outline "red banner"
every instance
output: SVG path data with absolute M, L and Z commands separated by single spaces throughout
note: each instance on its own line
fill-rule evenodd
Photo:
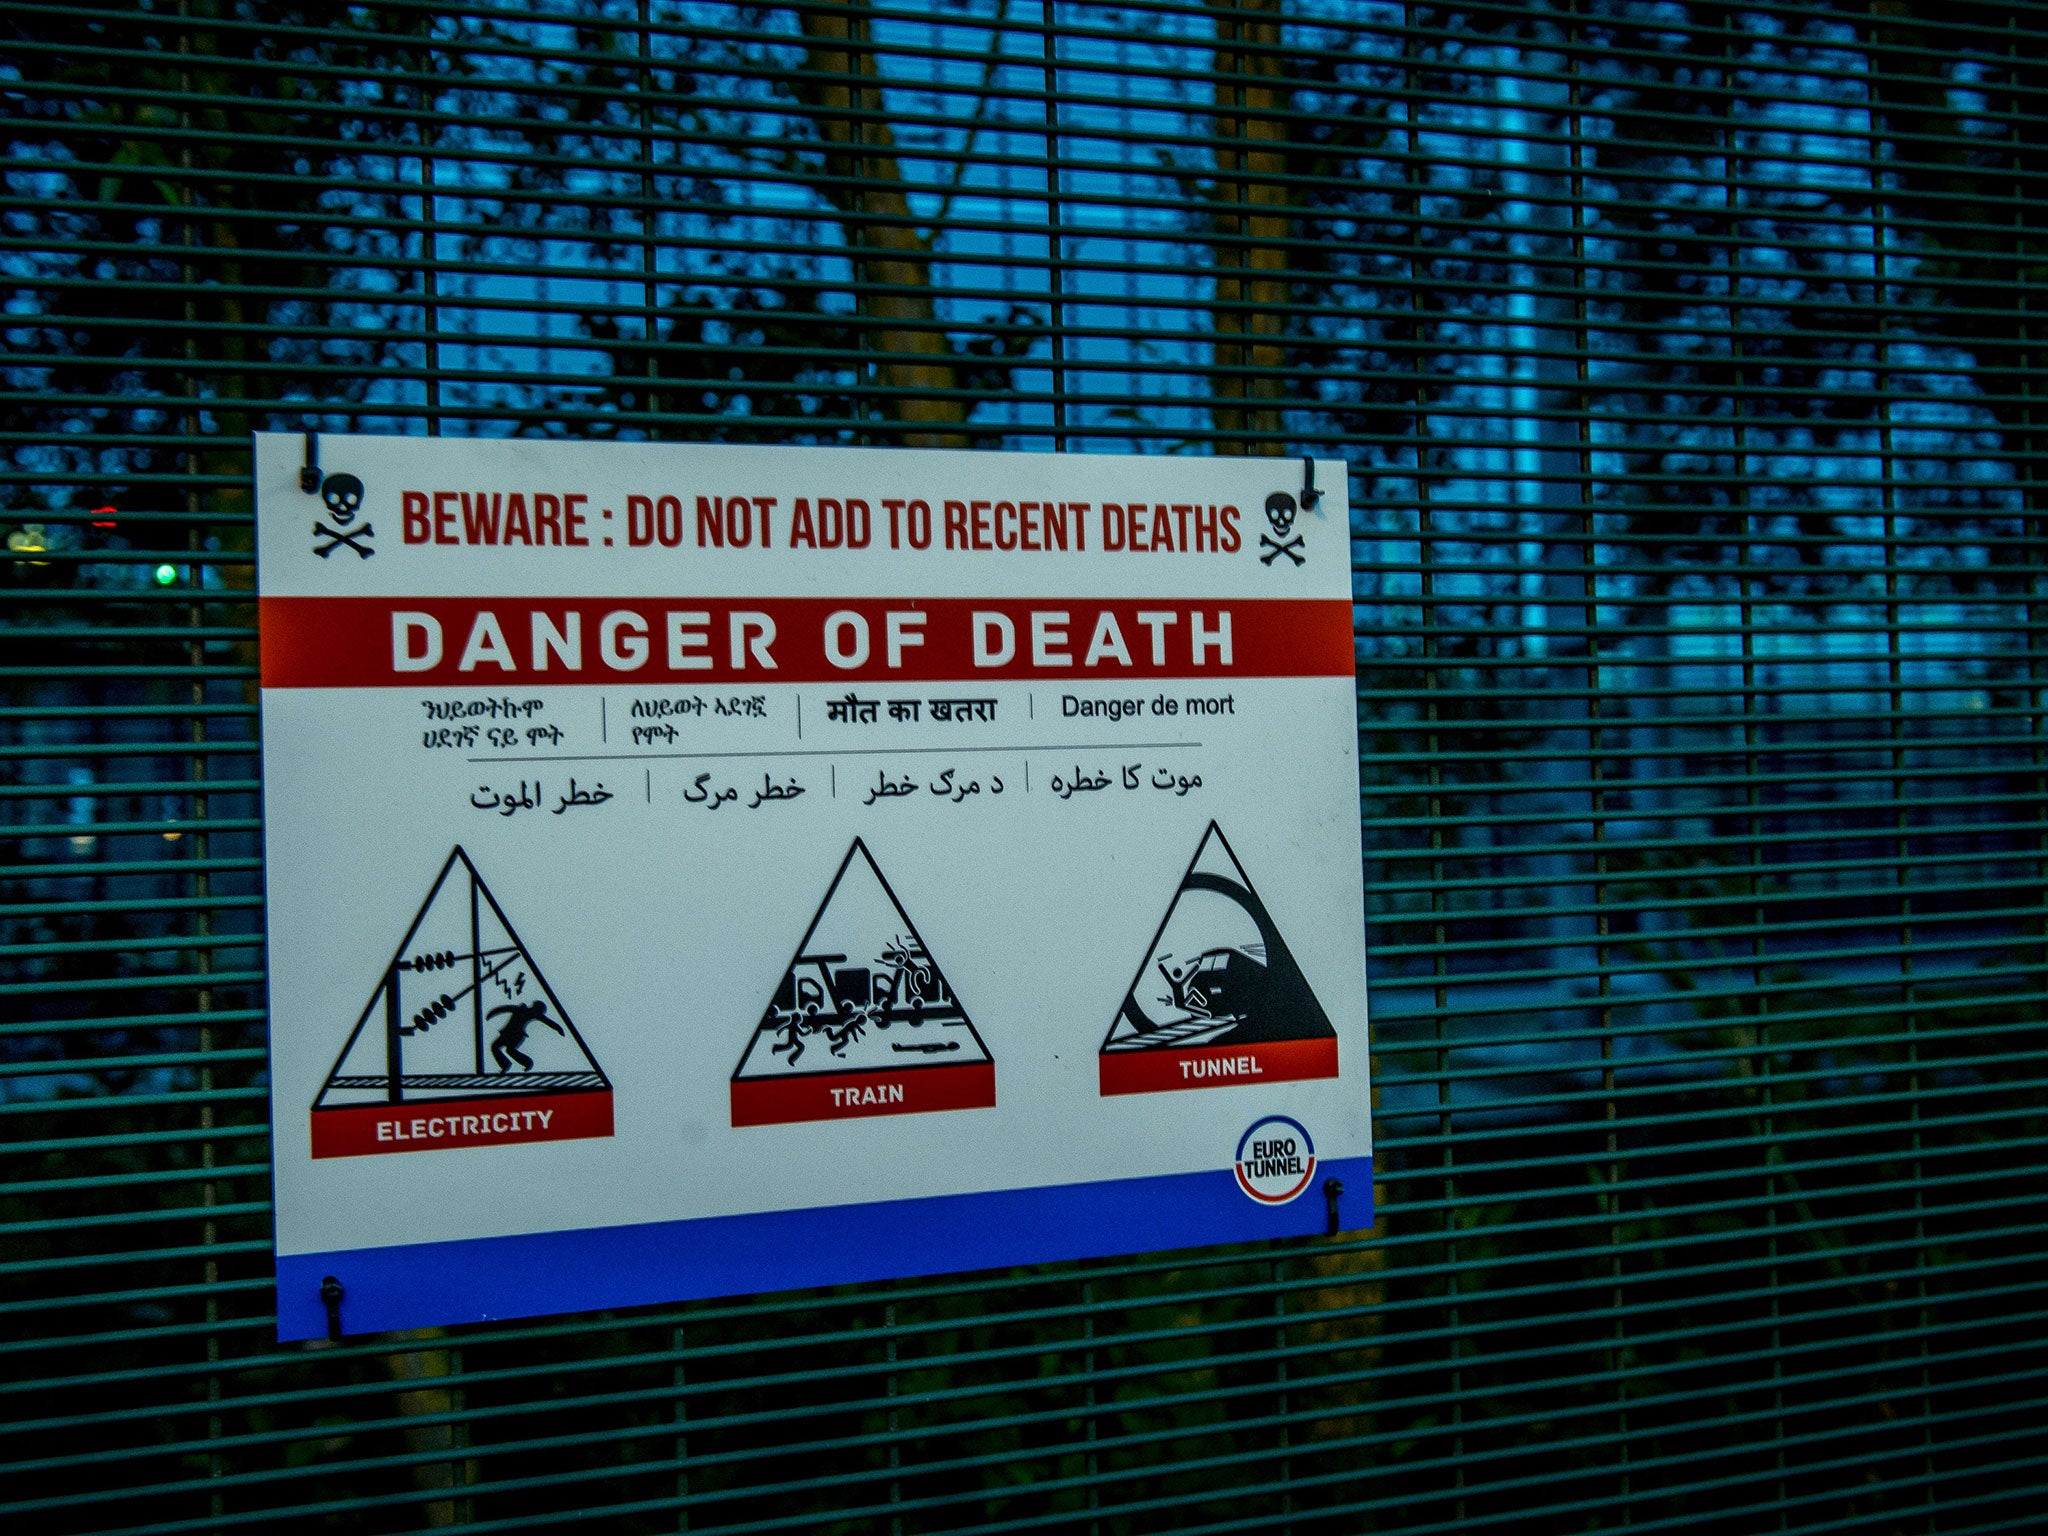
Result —
M 1100 1092 L 1104 1096 L 1338 1077 L 1338 1041 L 1331 1037 L 1176 1049 L 1164 1048 L 1104 1053 L 1098 1057 Z
M 611 1091 L 516 1095 L 423 1103 L 401 1102 L 315 1109 L 312 1113 L 312 1156 L 320 1158 L 601 1137 L 613 1135 L 613 1108 Z
M 992 1107 L 996 1101 L 993 1063 L 981 1062 L 893 1071 L 873 1071 L 736 1079 L 731 1084 L 732 1123 L 736 1126 L 776 1124 L 973 1108 Z
M 596 683 L 642 685 L 909 681 L 1179 679 L 1353 675 L 1350 604 L 1311 599 L 1117 600 L 1052 599 L 624 598 L 619 599 L 286 597 L 260 600 L 262 683 L 265 688 L 535 686 Z

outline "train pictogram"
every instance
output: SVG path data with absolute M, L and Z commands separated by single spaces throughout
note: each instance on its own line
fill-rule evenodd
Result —
M 736 1126 L 979 1107 L 994 1104 L 994 1064 L 981 1037 L 865 845 L 856 837 L 777 986 L 731 1081 L 732 1117 Z

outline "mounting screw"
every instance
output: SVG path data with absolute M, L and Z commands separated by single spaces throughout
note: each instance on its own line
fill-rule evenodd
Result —
M 342 1341 L 341 1304 L 345 1294 L 343 1285 L 338 1278 L 331 1275 L 323 1278 L 318 1295 L 326 1310 L 329 1341 L 338 1343 Z
M 1339 1178 L 1331 1177 L 1324 1180 L 1323 1191 L 1326 1202 L 1326 1234 L 1334 1236 L 1340 1231 L 1339 1202 L 1344 1190 L 1343 1182 Z
M 1321 496 L 1314 483 L 1314 459 L 1309 456 L 1304 456 L 1303 463 L 1304 482 L 1299 497 L 1300 508 L 1304 511 L 1314 511 Z
M 303 492 L 310 495 L 319 493 L 323 478 L 318 466 L 318 433 L 308 431 L 304 436 L 305 461 L 299 475 L 299 483 Z

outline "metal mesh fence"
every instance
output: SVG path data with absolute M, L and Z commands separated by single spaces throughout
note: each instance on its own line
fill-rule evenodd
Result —
M 0 523 L 7 533 L 0 795 L 0 1507 L 13 1529 L 1182 1530 L 1990 1531 L 2038 1526 L 2043 1477 L 2048 790 L 2042 733 L 2048 550 L 2035 495 L 2048 13 L 2029 5 L 1591 0 L 1443 7 L 1350 0 L 978 0 L 14 3 L 0 13 Z M 1373 1234 L 297 1347 L 272 1342 L 248 433 L 263 429 L 1336 455 L 1350 463 L 1381 1216 Z

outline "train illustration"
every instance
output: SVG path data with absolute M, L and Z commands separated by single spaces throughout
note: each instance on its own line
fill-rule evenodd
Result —
M 803 1055 L 808 1040 L 822 1033 L 833 1056 L 840 1056 L 872 1026 L 885 1031 L 897 1022 L 916 1028 L 927 1022 L 961 1017 L 958 1006 L 929 956 L 913 941 L 900 939 L 886 947 L 873 965 L 849 965 L 844 953 L 801 953 L 784 975 L 771 1003 L 771 1017 L 777 1038 L 771 1049 L 793 1064 Z
M 1194 1017 L 1217 1021 L 1256 1014 L 1271 991 L 1272 974 L 1263 957 L 1240 947 L 1209 948 L 1178 967 L 1169 966 L 1170 955 L 1155 962 L 1169 989 L 1171 1005 Z

